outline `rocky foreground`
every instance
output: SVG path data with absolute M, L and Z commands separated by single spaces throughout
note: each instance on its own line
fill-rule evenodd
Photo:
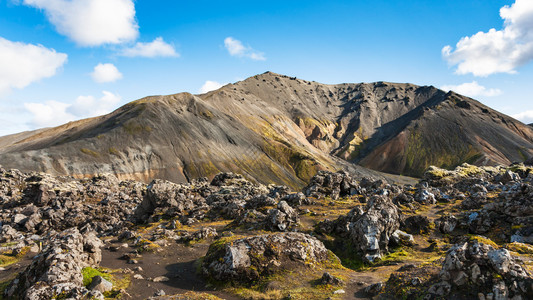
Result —
M 184 185 L 156 179 L 149 184 L 132 181 L 119 181 L 115 176 L 106 174 L 83 180 L 0 169 L 0 299 L 351 299 L 355 298 L 398 299 L 533 299 L 533 168 L 523 164 L 481 168 L 465 164 L 452 171 L 431 167 L 417 185 L 399 185 L 369 178 L 356 178 L 345 172 L 318 172 L 301 192 L 292 191 L 286 186 L 253 184 L 237 173 L 219 173 L 211 181 L 203 177 Z

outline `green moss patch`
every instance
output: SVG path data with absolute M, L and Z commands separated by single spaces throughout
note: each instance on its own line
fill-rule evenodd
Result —
M 491 246 L 495 248 L 500 248 L 498 247 L 500 246 L 490 239 L 486 237 L 478 235 L 468 235 L 470 241 L 477 241 L 480 243 L 486 244 Z
M 334 291 L 342 288 L 342 286 L 320 285 L 317 283 L 325 270 L 334 276 L 346 281 L 349 276 L 349 271 L 342 269 L 303 268 L 269 276 L 264 278 L 250 286 L 236 286 L 224 288 L 225 290 L 245 299 L 300 299 L 304 300 L 323 299 L 342 299 L 344 295 L 338 294 L 334 294 Z
M 113 284 L 113 288 L 111 291 L 104 293 L 105 299 L 117 299 L 121 297 L 120 292 L 121 290 L 125 290 L 131 283 L 131 279 L 129 274 L 119 274 L 121 270 L 115 270 L 103 268 L 97 268 L 87 267 L 82 269 L 83 281 L 83 285 L 87 287 L 92 281 L 95 276 L 100 276 L 109 281 Z
M 160 248 L 160 246 L 146 239 L 142 239 L 136 244 L 137 250 L 139 253 L 146 252 L 153 252 Z
M 504 245 L 506 246 L 504 247 L 510 251 L 512 251 L 521 254 L 529 255 L 533 255 L 533 246 L 526 244 L 515 242 Z
M 19 261 L 28 253 L 29 249 L 29 247 L 25 247 L 21 249 L 21 250 L 18 254 L 14 255 L 6 253 L 4 253 L 0 254 L 0 266 L 4 267 L 15 263 Z
M 83 285 L 86 286 L 90 285 L 92 283 L 92 279 L 96 276 L 100 276 L 109 281 L 113 280 L 112 279 L 111 275 L 107 273 L 104 273 L 97 269 L 90 267 L 86 267 L 82 269 L 83 281 Z

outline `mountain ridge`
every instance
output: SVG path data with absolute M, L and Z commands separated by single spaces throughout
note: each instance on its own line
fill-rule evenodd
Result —
M 122 178 L 145 180 L 161 178 L 179 182 L 202 176 L 210 177 L 221 171 L 231 171 L 240 173 L 259 182 L 300 186 L 319 170 L 347 169 L 368 176 L 384 177 L 379 173 L 358 166 L 395 174 L 418 176 L 431 164 L 451 168 L 464 162 L 479 164 L 507 164 L 533 156 L 533 129 L 474 100 L 452 92 L 447 93 L 431 86 L 385 82 L 363 83 L 323 84 L 269 72 L 266 72 L 204 94 L 181 93 L 163 96 L 149 96 L 129 103 L 106 115 L 68 123 L 57 127 L 16 134 L 0 138 L 0 165 L 27 171 L 44 171 L 60 175 L 89 176 L 99 172 L 111 172 Z

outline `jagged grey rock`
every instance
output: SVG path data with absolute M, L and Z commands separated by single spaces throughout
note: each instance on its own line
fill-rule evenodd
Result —
M 389 198 L 385 196 L 372 196 L 367 203 L 364 209 L 357 207 L 351 210 L 347 215 L 339 217 L 337 220 L 331 221 L 327 220 L 318 224 L 317 228 L 322 232 L 337 234 L 340 238 L 347 239 L 351 242 L 351 246 L 354 247 L 365 261 L 372 262 L 382 257 L 383 254 L 387 253 L 390 239 L 394 232 L 398 230 L 400 225 L 399 211 Z
M 530 298 L 533 294 L 533 278 L 529 272 L 524 268 L 520 261 L 510 255 L 509 251 L 503 248 L 497 249 L 490 245 L 475 240 L 467 242 L 456 244 L 447 252 L 439 277 L 441 282 L 430 288 L 429 293 L 439 296 L 447 296 L 453 293 L 457 295 L 482 294 L 494 293 L 494 299 L 509 299 L 515 297 L 526 299 Z
M 276 209 L 270 210 L 266 220 L 266 227 L 272 230 L 277 231 L 287 231 L 292 229 L 298 225 L 300 219 L 297 211 L 291 207 L 284 201 L 280 201 Z
M 57 234 L 52 234 L 49 238 L 49 243 L 38 256 L 36 256 L 31 264 L 28 268 L 18 275 L 16 279 L 6 288 L 4 295 L 8 297 L 12 297 L 16 295 L 22 296 L 27 299 L 51 299 L 53 296 L 62 294 L 77 299 L 90 293 L 83 285 L 82 269 L 99 263 L 101 259 L 101 252 L 100 248 L 103 244 L 96 236 L 93 232 L 80 233 L 77 228 L 72 228 Z
M 234 280 L 242 282 L 252 282 L 267 274 L 271 274 L 288 268 L 292 268 L 320 263 L 328 260 L 328 251 L 322 243 L 315 238 L 303 233 L 292 233 L 280 233 L 256 236 L 235 240 L 231 242 L 218 242 L 212 245 L 209 249 L 202 264 L 203 273 L 208 276 L 220 281 L 229 281 Z

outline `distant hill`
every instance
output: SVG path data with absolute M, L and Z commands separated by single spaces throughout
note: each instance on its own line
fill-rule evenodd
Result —
M 130 103 L 105 116 L 72 122 L 58 127 L 0 137 L 0 165 L 26 171 L 35 170 L 78 176 L 85 176 L 100 172 L 112 172 L 123 178 L 146 180 L 153 178 L 163 178 L 175 181 L 184 181 L 201 176 L 212 176 L 221 171 L 234 171 L 260 182 L 300 186 L 320 169 L 346 169 L 366 175 L 383 176 L 368 169 L 400 175 L 420 176 L 429 165 L 451 168 L 464 162 L 480 165 L 501 164 L 525 160 L 533 155 L 533 128 L 487 107 L 472 99 L 452 92 L 447 93 L 434 87 L 384 82 L 328 85 L 267 72 L 202 95 L 183 93 L 173 95 L 147 97 Z

